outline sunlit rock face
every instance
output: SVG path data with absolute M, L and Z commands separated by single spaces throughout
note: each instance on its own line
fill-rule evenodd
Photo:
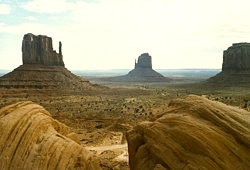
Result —
M 19 102 L 0 109 L 0 135 L 1 139 L 0 146 L 0 169 L 4 170 L 7 169 L 44 169 L 42 170 L 51 169 L 73 169 L 77 170 L 81 169 L 92 170 L 99 170 L 100 166 L 97 158 L 89 151 L 82 146 L 76 134 L 72 133 L 69 127 L 52 118 L 51 114 L 43 108 L 43 107 L 32 102 L 27 101 L 25 102 Z
M 59 53 L 53 50 L 52 42 L 52 38 L 44 35 L 39 35 L 37 36 L 30 33 L 24 35 L 22 43 L 22 54 L 23 64 L 36 64 L 54 66 L 64 66 L 62 51 L 62 45 L 60 41 L 59 43 Z
M 129 163 L 131 170 L 175 169 L 173 170 L 194 169 L 249 169 L 250 165 L 250 114 L 248 111 L 227 105 L 216 101 L 212 101 L 204 97 L 192 95 L 182 98 L 172 100 L 164 113 L 158 115 L 150 122 L 142 122 L 127 133 L 128 148 L 129 154 Z

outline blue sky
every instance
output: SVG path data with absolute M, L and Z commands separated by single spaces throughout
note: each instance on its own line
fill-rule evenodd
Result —
M 241 42 L 250 42 L 250 12 L 249 8 L 250 4 L 250 0 L 202 0 L 99 0 L 8 0 L 0 0 L 0 69 L 13 69 L 22 64 L 21 51 L 21 46 L 23 35 L 29 33 L 46 35 L 52 37 L 54 49 L 58 51 L 58 42 L 62 41 L 63 46 L 62 50 L 66 67 L 72 70 L 121 69 L 132 69 L 134 66 L 134 61 L 141 54 L 147 52 L 152 56 L 153 65 L 153 69 L 187 68 L 221 68 L 223 53 L 232 43 Z

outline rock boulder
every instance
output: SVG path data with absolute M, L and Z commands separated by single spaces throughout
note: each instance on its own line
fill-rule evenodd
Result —
M 166 110 L 166 112 L 157 116 L 153 122 L 142 122 L 127 133 L 128 148 L 129 154 L 129 163 L 131 170 L 173 169 L 177 170 L 184 169 L 248 169 L 250 166 L 250 113 L 244 110 L 234 107 L 226 105 L 222 103 L 210 100 L 204 97 L 191 95 L 183 99 L 176 99 L 170 102 L 169 106 Z
M 96 157 L 80 145 L 76 135 L 70 131 L 70 128 L 54 119 L 51 116 L 43 107 L 32 102 L 18 102 L 18 103 L 10 105 L 0 109 L 0 135 L 1 139 L 0 146 L 0 169 L 73 169 L 77 169 L 96 170 L 100 169 L 99 163 Z

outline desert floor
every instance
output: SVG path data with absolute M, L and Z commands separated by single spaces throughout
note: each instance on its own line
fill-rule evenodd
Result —
M 183 97 L 190 94 L 204 95 L 211 100 L 215 100 L 249 110 L 250 93 L 249 88 L 245 87 L 216 86 L 214 85 L 204 86 L 203 84 L 167 83 L 113 83 L 96 81 L 96 83 L 108 86 L 110 90 L 88 94 L 79 92 L 62 92 L 58 90 L 13 89 L 0 89 L 0 108 L 9 104 L 19 101 L 24 101 L 29 100 L 41 105 L 51 113 L 54 118 L 67 125 L 79 136 L 83 146 L 95 153 L 100 157 L 100 162 L 103 169 L 118 169 L 125 170 L 129 169 L 128 162 L 128 154 L 125 133 L 139 122 L 143 121 L 152 120 L 157 114 L 162 113 L 168 107 L 168 103 L 174 98 Z

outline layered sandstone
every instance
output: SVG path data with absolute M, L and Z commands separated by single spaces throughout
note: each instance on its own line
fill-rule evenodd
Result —
M 18 103 L 10 105 L 0 109 L 0 135 L 1 139 L 0 146 L 0 169 L 80 169 L 93 170 L 100 169 L 99 163 L 94 155 L 80 145 L 75 133 L 70 132 L 70 128 L 54 119 L 51 116 L 43 107 L 32 102 L 18 102 Z
M 127 133 L 128 148 L 129 154 L 129 162 L 131 170 L 138 170 L 142 169 L 146 170 L 161 169 L 220 169 L 248 169 L 250 166 L 250 113 L 244 110 L 235 107 L 229 106 L 219 102 L 208 100 L 207 98 L 198 96 L 191 95 L 183 99 L 176 99 L 170 102 L 169 106 L 166 110 L 166 112 L 158 116 L 155 121 L 149 122 L 143 122 L 138 125 L 132 130 Z
M 212 83 L 216 83 L 228 85 L 246 85 L 250 83 L 250 43 L 234 43 L 233 45 L 223 52 L 223 58 L 222 71 L 218 74 L 216 76 L 212 77 L 205 82 Z

